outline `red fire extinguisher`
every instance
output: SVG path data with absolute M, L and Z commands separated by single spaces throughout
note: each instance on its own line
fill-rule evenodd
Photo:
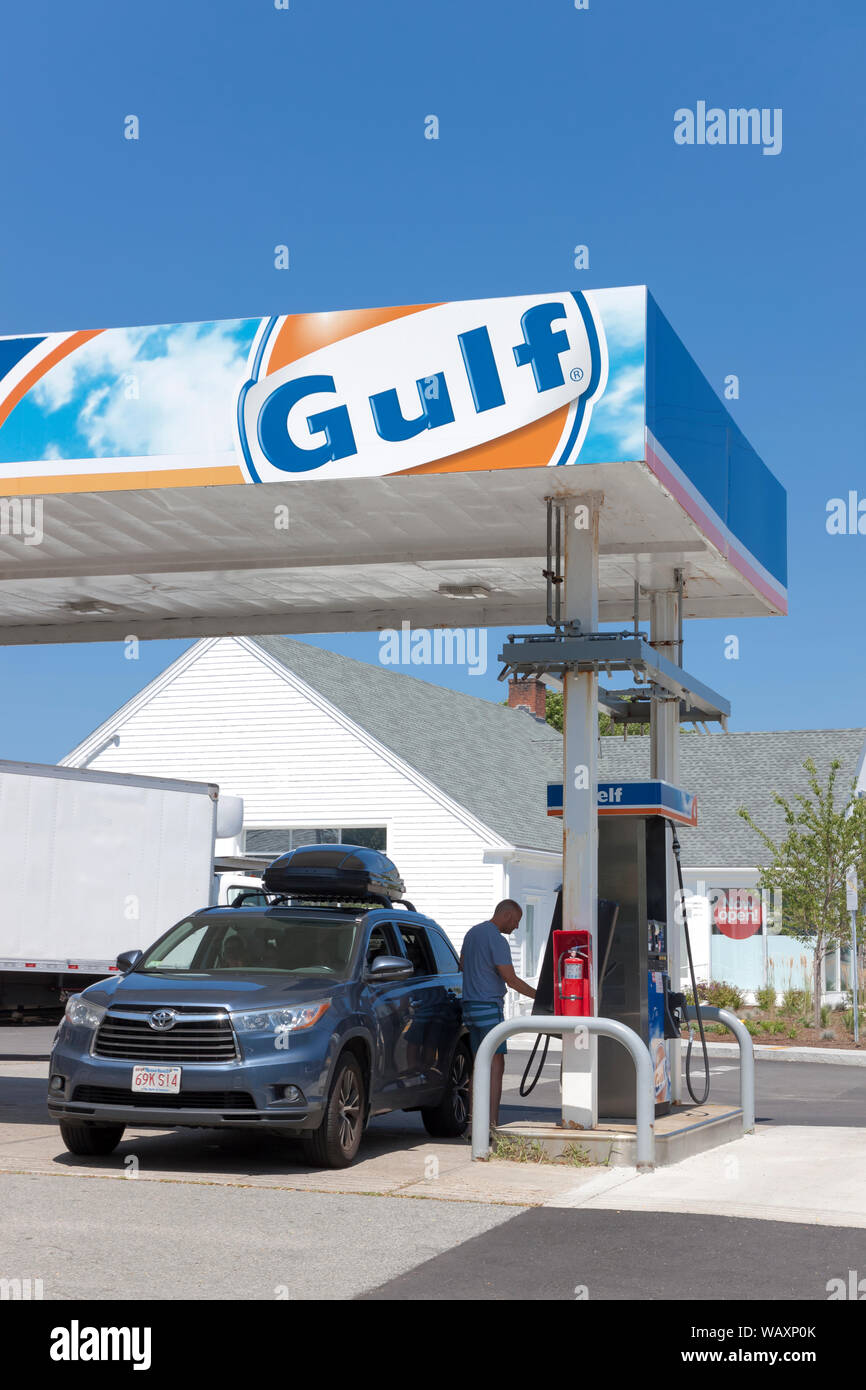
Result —
M 571 943 L 563 942 L 564 948 L 556 951 L 556 961 L 554 1003 L 556 1013 L 569 1016 L 587 1016 L 591 1014 L 589 947 L 576 944 L 574 940 L 578 933 L 557 932 L 554 936 L 571 937 Z

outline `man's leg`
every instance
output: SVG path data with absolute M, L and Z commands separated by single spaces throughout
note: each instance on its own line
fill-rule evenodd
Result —
M 491 1127 L 498 1125 L 504 1071 L 505 1055 L 497 1052 L 492 1059 L 491 1076 L 490 1107 L 490 1121 Z

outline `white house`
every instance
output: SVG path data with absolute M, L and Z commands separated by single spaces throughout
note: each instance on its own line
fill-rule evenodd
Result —
M 221 853 L 276 853 L 319 839 L 366 843 L 386 850 L 397 864 L 416 907 L 440 922 L 458 949 L 469 926 L 487 917 L 498 899 L 514 896 L 524 907 L 524 919 L 511 944 L 517 972 L 534 975 L 547 933 L 560 877 L 561 826 L 545 817 L 548 770 L 561 766 L 561 740 L 555 731 L 527 711 L 499 705 L 283 637 L 223 637 L 199 641 L 62 760 L 63 764 L 210 781 L 244 800 L 244 831 L 236 841 L 219 843 Z

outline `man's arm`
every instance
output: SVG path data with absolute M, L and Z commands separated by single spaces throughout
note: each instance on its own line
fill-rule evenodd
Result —
M 508 987 L 523 995 L 532 999 L 536 998 L 536 990 L 518 976 L 512 963 L 507 965 L 496 965 L 497 972 Z

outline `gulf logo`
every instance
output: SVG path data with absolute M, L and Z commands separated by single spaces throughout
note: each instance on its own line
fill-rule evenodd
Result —
M 607 351 L 601 318 L 590 294 L 568 293 L 276 318 L 264 321 L 251 350 L 250 376 L 238 395 L 237 445 L 249 481 L 260 482 L 310 475 L 339 478 L 420 472 L 471 471 L 567 464 L 577 459 L 593 409 L 607 382 Z

